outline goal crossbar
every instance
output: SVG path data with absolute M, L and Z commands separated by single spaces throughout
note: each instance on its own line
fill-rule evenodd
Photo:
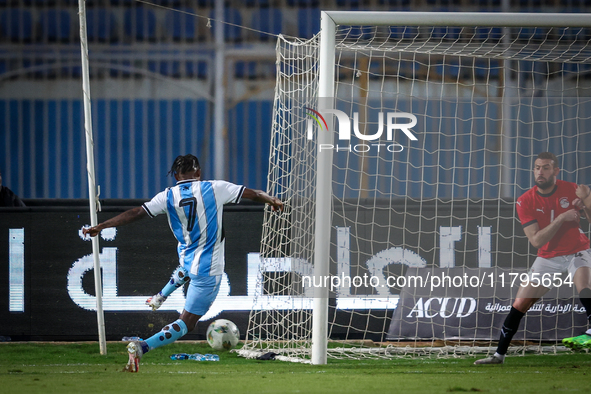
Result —
M 591 14 L 577 13 L 546 14 L 542 13 L 506 13 L 502 12 L 494 13 L 460 12 L 383 12 L 331 11 L 323 11 L 320 19 L 328 17 L 337 25 L 368 26 L 399 26 L 403 25 L 412 26 L 451 26 L 460 27 L 471 26 L 512 27 L 525 27 L 529 26 L 542 27 L 591 27 Z M 326 33 L 323 29 L 322 34 Z

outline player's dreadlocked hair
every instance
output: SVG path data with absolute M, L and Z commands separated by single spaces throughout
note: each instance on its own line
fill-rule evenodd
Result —
M 189 172 L 193 172 L 199 170 L 200 168 L 199 162 L 197 157 L 191 154 L 188 154 L 184 156 L 178 155 L 172 165 L 170 170 L 167 175 L 174 176 L 174 174 L 181 174 Z
M 549 152 L 542 152 L 538 154 L 537 159 L 548 159 L 553 161 L 553 167 L 558 167 L 558 160 L 556 156 L 553 153 Z

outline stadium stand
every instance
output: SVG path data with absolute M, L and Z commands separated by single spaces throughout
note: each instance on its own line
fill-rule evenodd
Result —
M 145 7 L 141 6 L 136 8 L 127 9 L 124 14 L 124 29 L 127 36 L 138 41 L 156 41 L 157 36 L 156 17 L 154 11 Z
M 33 17 L 31 11 L 25 9 L 13 8 L 2 11 L 0 15 L 0 29 L 4 37 L 10 41 L 21 43 L 30 43 L 34 35 L 33 30 Z
M 38 41 L 42 42 L 46 41 L 51 42 L 55 42 L 66 43 L 70 42 L 70 36 L 72 23 L 69 12 L 65 10 L 55 9 L 48 9 L 40 12 L 39 23 L 40 27 Z
M 300 8 L 298 11 L 298 36 L 304 38 L 310 38 L 314 36 L 320 29 L 320 8 Z
M 179 11 L 188 12 L 184 13 L 171 10 L 166 12 L 165 21 L 165 32 L 169 38 L 176 42 L 193 42 L 198 40 L 198 34 L 197 25 L 198 21 L 197 18 L 191 15 L 186 13 L 195 13 L 192 8 L 183 8 Z
M 89 42 L 114 43 L 118 41 L 117 26 L 115 15 L 111 10 L 103 8 L 92 8 L 87 11 L 87 34 Z
M 283 15 L 280 9 L 272 8 L 261 8 L 252 12 L 251 27 L 262 32 L 267 32 L 276 35 L 283 33 Z M 274 41 L 273 37 L 268 34 L 262 33 L 257 33 L 256 38 L 261 41 Z
M 242 41 L 242 29 L 238 26 L 242 25 L 242 16 L 240 10 L 236 8 L 230 7 L 225 7 L 224 12 L 224 18 L 225 22 L 227 22 L 224 26 L 224 38 L 226 42 L 238 42 Z M 211 10 L 208 16 L 212 19 L 215 19 L 215 11 Z M 215 36 L 215 29 L 212 28 L 212 35 Z

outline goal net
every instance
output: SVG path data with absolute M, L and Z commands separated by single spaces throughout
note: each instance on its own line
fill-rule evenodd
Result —
M 269 192 L 285 201 L 286 210 L 282 215 L 266 212 L 260 256 L 260 271 L 243 354 L 250 358 L 270 351 L 291 360 L 325 363 L 322 355 L 326 350 L 329 357 L 390 357 L 419 354 L 443 356 L 492 351 L 518 286 L 537 255 L 525 236 L 515 211 L 515 200 L 533 185 L 532 165 L 538 153 L 550 150 L 559 157 L 560 180 L 591 184 L 591 27 L 588 16 L 571 14 L 392 13 L 323 12 L 322 33 L 309 41 L 280 37 L 277 46 L 277 75 L 268 185 Z M 510 352 L 559 351 L 561 338 L 581 334 L 587 325 L 583 308 L 567 275 L 545 279 L 555 287 L 531 309 L 523 320 Z M 590 225 L 582 220 L 581 226 L 588 235 Z

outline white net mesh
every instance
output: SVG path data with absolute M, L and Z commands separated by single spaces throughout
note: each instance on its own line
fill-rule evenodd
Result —
M 513 280 L 526 271 L 536 257 L 515 215 L 515 199 L 532 187 L 532 164 L 539 152 L 550 151 L 559 156 L 560 180 L 590 184 L 591 178 L 591 52 L 586 28 L 417 27 L 337 27 L 335 108 L 345 112 L 360 134 L 371 135 L 384 128 L 379 140 L 337 140 L 329 147 L 318 146 L 315 138 L 307 139 L 308 121 L 316 116 L 314 133 L 323 132 L 317 94 L 318 42 L 316 38 L 306 42 L 278 39 L 278 69 L 268 190 L 286 201 L 287 211 L 282 215 L 266 214 L 261 254 L 261 275 L 243 354 L 252 356 L 268 351 L 302 360 L 309 358 L 311 331 L 311 282 L 314 251 L 316 158 L 320 149 L 333 151 L 332 216 L 329 317 L 330 357 L 387 357 L 414 354 L 453 355 L 489 351 L 498 338 L 498 332 L 520 280 Z M 527 315 L 512 352 L 557 351 L 556 340 L 578 334 L 587 326 L 573 287 L 563 286 L 548 293 Z M 414 142 L 398 128 L 387 138 L 388 113 L 414 114 L 418 123 L 410 129 L 418 139 Z M 409 286 L 409 277 L 431 278 L 430 286 Z M 449 278 L 449 285 L 433 286 L 433 277 Z M 588 222 L 582 222 L 583 229 L 588 233 Z

